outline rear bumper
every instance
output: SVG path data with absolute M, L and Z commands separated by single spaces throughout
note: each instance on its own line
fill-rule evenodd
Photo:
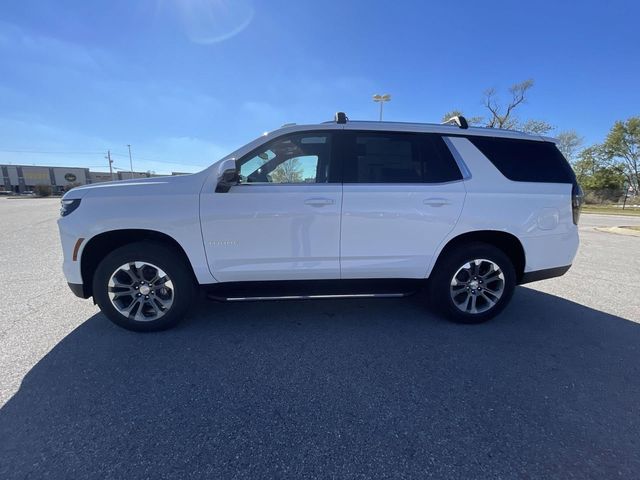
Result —
M 85 291 L 84 286 L 83 284 L 73 283 L 68 283 L 68 285 L 71 290 L 77 297 L 85 299 L 90 297 L 89 296 Z
M 528 272 L 524 272 L 518 284 L 523 284 L 537 281 L 561 276 L 565 274 L 571 267 L 571 265 L 566 265 L 568 266 L 557 267 L 538 270 Z

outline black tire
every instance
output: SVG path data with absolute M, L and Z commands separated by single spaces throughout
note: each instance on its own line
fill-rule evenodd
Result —
M 93 280 L 93 296 L 103 313 L 115 324 L 129 330 L 143 332 L 163 330 L 174 326 L 185 316 L 196 297 L 196 283 L 190 268 L 180 254 L 168 246 L 153 242 L 137 242 L 118 248 L 105 256 L 96 269 Z M 120 272 L 118 278 L 124 278 L 123 284 L 128 282 L 126 269 L 118 270 L 123 265 L 134 263 L 132 272 L 143 278 L 143 282 L 137 282 L 132 279 L 130 290 L 138 293 L 122 296 L 115 302 L 125 309 L 134 302 L 142 295 L 140 284 L 157 277 L 153 269 L 154 265 L 163 271 L 171 282 L 165 284 L 162 280 L 154 282 L 146 282 L 145 292 L 150 289 L 149 295 L 143 296 L 149 300 L 140 299 L 138 306 L 132 307 L 132 313 L 140 319 L 135 319 L 132 315 L 126 316 L 114 306 L 109 295 L 109 282 L 116 271 Z M 148 265 L 136 269 L 135 262 L 142 262 Z M 153 297 L 157 291 L 159 296 Z M 150 313 L 148 317 L 143 314 Z
M 448 319 L 458 323 L 474 324 L 484 322 L 498 315 L 508 304 L 513 294 L 516 283 L 516 274 L 512 261 L 502 250 L 489 244 L 478 242 L 470 242 L 443 253 L 439 259 L 429 279 L 429 303 Z M 502 271 L 502 276 L 483 284 L 481 275 L 473 276 L 468 272 L 480 269 L 480 273 L 490 272 L 491 261 Z M 469 283 L 462 282 L 455 290 L 455 296 L 452 292 L 452 282 L 457 272 L 459 279 L 466 280 L 468 275 Z M 502 286 L 502 292 L 499 298 L 491 292 L 500 290 Z M 486 273 L 486 278 L 490 279 L 494 277 L 491 273 Z M 472 313 L 470 308 L 472 301 L 476 312 Z M 476 265 L 474 260 L 487 260 Z M 456 301 L 460 304 L 460 308 L 456 306 Z M 464 312 L 461 308 L 469 309 Z M 468 263 L 468 268 L 464 268 Z

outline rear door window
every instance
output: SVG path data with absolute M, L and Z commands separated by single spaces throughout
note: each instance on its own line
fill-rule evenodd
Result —
M 438 183 L 459 180 L 463 177 L 450 152 L 439 135 L 422 133 L 384 132 L 359 132 L 349 131 L 341 135 L 339 154 L 342 164 L 343 178 L 344 183 L 388 183 L 392 184 L 413 183 Z

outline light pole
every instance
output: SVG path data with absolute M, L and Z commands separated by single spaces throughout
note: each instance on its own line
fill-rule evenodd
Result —
M 386 94 L 380 95 L 381 94 L 377 94 L 373 95 L 373 102 L 381 103 L 380 104 L 380 108 L 379 121 L 382 121 L 383 117 L 383 106 L 385 102 L 387 102 L 391 100 L 391 98 L 390 94 Z
M 135 178 L 134 177 L 132 161 L 131 149 L 131 145 L 129 144 L 127 144 L 129 154 L 130 162 L 131 179 Z

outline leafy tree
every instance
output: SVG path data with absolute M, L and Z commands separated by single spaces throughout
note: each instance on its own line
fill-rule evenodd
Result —
M 455 116 L 465 116 L 467 121 L 469 125 L 473 125 L 480 126 L 483 122 L 483 117 L 479 116 L 466 117 L 462 111 L 455 109 L 443 115 L 441 122 L 445 122 Z
M 623 191 L 625 178 L 623 170 L 618 166 L 606 166 L 597 171 L 593 178 L 593 188 L 602 190 L 606 189 Z
M 557 146 L 568 161 L 574 162 L 576 158 L 577 151 L 583 143 L 583 138 L 579 136 L 575 130 L 568 130 L 566 131 L 559 132 L 556 136 L 558 140 Z
M 63 191 L 66 192 L 72 189 L 81 185 L 81 183 L 77 182 L 67 183 L 63 188 Z
M 42 197 L 47 197 L 51 195 L 52 193 L 52 188 L 50 185 L 42 184 L 38 184 L 40 185 L 35 185 L 34 190 L 34 192 L 37 196 Z
M 584 187 L 589 178 L 593 176 L 597 171 L 605 166 L 606 160 L 604 156 L 603 147 L 600 145 L 594 145 L 583 150 L 579 155 L 579 159 L 573 163 L 573 166 L 578 182 Z
M 607 202 L 617 202 L 624 194 L 624 187 L 625 177 L 619 166 L 606 166 L 596 171 L 594 175 L 586 179 L 583 187 L 586 197 L 587 203 L 596 202 L 600 203 Z
M 283 162 L 271 172 L 270 176 L 275 183 L 300 183 L 303 179 L 303 169 L 298 159 L 296 158 L 292 158 Z
M 640 117 L 632 117 L 624 121 L 619 121 L 615 122 L 604 143 L 604 150 L 606 155 L 613 165 L 618 165 L 622 167 L 626 181 L 636 194 L 640 193 Z
M 462 111 L 460 110 L 455 109 L 453 110 L 448 112 L 444 114 L 441 121 L 444 122 L 455 116 L 459 116 L 464 115 Z
M 574 162 L 573 167 L 578 181 L 585 192 L 585 198 L 588 203 L 616 202 L 624 193 L 625 176 L 623 170 L 620 165 L 612 165 L 609 163 L 605 149 L 602 145 L 594 145 L 583 150 L 580 154 L 578 160 Z

